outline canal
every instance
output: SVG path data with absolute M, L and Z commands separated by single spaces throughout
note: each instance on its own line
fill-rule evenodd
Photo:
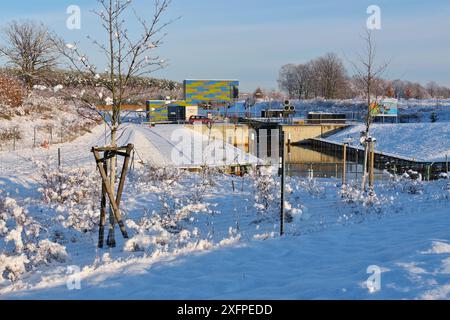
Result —
M 286 171 L 289 176 L 296 176 L 306 178 L 310 177 L 319 178 L 333 178 L 341 180 L 343 172 L 343 156 L 336 150 L 313 147 L 308 145 L 301 145 L 299 146 L 292 146 L 286 147 L 286 152 L 285 156 L 286 162 Z M 360 181 L 362 176 L 363 170 L 362 164 L 363 160 L 351 155 L 349 149 L 347 159 L 353 159 L 353 161 L 347 161 L 346 166 L 347 180 Z M 385 170 L 375 169 L 375 180 L 379 181 L 388 180 L 390 175 Z

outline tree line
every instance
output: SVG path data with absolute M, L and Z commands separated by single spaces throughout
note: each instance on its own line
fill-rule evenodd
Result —
M 0 76 L 5 79 L 5 82 L 16 79 L 20 81 L 24 87 L 30 90 L 36 85 L 45 85 L 51 87 L 59 85 L 76 88 L 89 86 L 92 87 L 97 87 L 101 84 L 102 72 L 99 78 L 95 78 L 87 71 L 79 72 L 70 68 L 64 69 L 64 58 L 58 47 L 58 36 L 51 31 L 45 24 L 35 21 L 26 20 L 24 21 L 12 21 L 0 30 L 0 57 L 3 61 L 3 65 L 0 69 Z M 164 96 L 171 92 L 177 95 L 181 88 L 181 84 L 177 82 L 169 80 L 152 78 L 141 75 L 132 75 L 129 82 L 130 86 L 145 89 L 151 88 L 156 89 L 152 92 L 161 92 Z
M 327 53 L 327 54 L 303 64 L 287 64 L 282 66 L 279 72 L 278 84 L 280 89 L 288 95 L 290 99 L 311 99 L 315 98 L 336 99 L 344 99 L 364 96 L 365 88 L 357 75 L 350 76 L 341 58 L 334 53 Z M 380 77 L 373 79 L 373 86 L 372 90 L 374 95 L 410 99 L 421 99 L 434 98 L 445 99 L 450 98 L 450 88 L 440 85 L 434 81 L 429 82 L 425 87 L 419 83 L 397 79 L 398 80 L 388 80 Z

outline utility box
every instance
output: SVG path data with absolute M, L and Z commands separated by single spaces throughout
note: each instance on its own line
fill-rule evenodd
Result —
M 186 109 L 185 114 L 186 112 L 186 120 L 189 120 L 190 117 L 193 116 L 199 115 L 199 107 L 197 106 L 186 106 L 185 109 Z
M 168 121 L 171 122 L 183 122 L 188 120 L 192 116 L 198 115 L 198 110 L 199 110 L 198 106 L 187 106 L 179 104 L 171 104 L 167 106 L 168 116 Z
M 168 121 L 171 122 L 175 122 L 186 121 L 186 107 L 182 106 L 173 105 L 169 105 L 168 108 Z

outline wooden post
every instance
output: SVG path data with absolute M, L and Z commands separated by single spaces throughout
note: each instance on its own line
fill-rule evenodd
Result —
M 285 202 L 285 154 L 284 156 L 285 150 L 285 136 L 284 131 L 281 131 L 280 136 L 281 136 L 280 141 L 281 139 L 280 152 L 280 160 L 281 182 L 281 194 L 280 215 L 280 236 L 284 236 L 284 228 L 285 212 L 284 208 Z
M 106 188 L 104 182 L 102 178 L 102 184 L 101 201 L 100 218 L 99 233 L 98 248 L 103 248 L 104 240 L 104 230 L 106 222 Z M 108 172 L 107 164 L 107 160 L 103 158 L 103 165 L 105 172 Z
M 366 185 L 367 176 L 368 170 L 368 161 L 369 155 L 368 157 L 369 150 L 368 143 L 366 140 L 364 147 L 364 159 L 363 168 L 362 185 L 361 190 L 365 192 L 367 190 Z
M 346 185 L 346 174 L 347 156 L 347 148 L 348 144 L 346 143 L 344 143 L 343 148 L 343 160 L 342 167 L 343 165 L 342 172 L 342 184 L 343 186 Z
M 121 177 L 118 188 L 116 203 L 118 207 L 120 204 L 123 192 L 124 185 L 127 172 L 130 159 L 131 153 L 134 147 L 133 144 L 128 144 L 126 148 L 126 153 L 122 170 L 121 175 Z
M 110 220 L 109 235 L 108 233 L 107 243 L 109 247 L 115 247 L 116 243 L 115 240 L 114 231 L 115 223 L 117 222 L 124 238 L 127 239 L 128 235 L 120 213 L 120 204 L 131 154 L 134 148 L 134 147 L 131 143 L 125 147 L 118 148 L 112 147 L 96 148 L 92 148 L 96 162 L 102 178 L 102 188 L 101 211 L 101 218 L 99 232 L 99 242 L 98 244 L 99 248 L 103 248 L 104 236 L 104 228 L 106 220 L 106 195 L 108 195 L 111 209 Z M 114 196 L 114 191 L 111 187 L 110 181 L 108 181 L 107 170 L 108 170 L 107 163 L 108 159 L 118 155 L 125 156 L 116 198 Z M 100 158 L 99 152 L 104 152 L 103 158 Z
M 121 214 L 116 202 L 113 191 L 108 181 L 107 180 L 108 178 L 103 166 L 102 160 L 100 157 L 99 153 L 99 149 L 97 149 L 93 148 L 93 152 L 97 162 L 97 166 L 100 172 L 100 174 L 104 182 L 106 191 L 107 194 L 109 199 L 110 205 L 116 220 L 119 224 L 123 237 L 127 239 L 128 235 L 123 223 Z
M 369 165 L 369 186 L 372 191 L 374 187 L 374 142 L 373 140 L 369 142 L 369 150 L 370 154 Z
M 290 164 L 291 158 L 291 142 L 292 144 L 291 137 L 291 133 L 289 133 L 288 136 L 288 160 Z
M 134 171 L 135 167 L 135 151 L 133 151 L 132 156 L 130 170 L 133 171 Z

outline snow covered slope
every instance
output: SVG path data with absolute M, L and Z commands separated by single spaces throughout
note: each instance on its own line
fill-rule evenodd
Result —
M 377 139 L 375 148 L 377 152 L 394 155 L 418 161 L 431 162 L 444 162 L 447 154 L 450 158 L 450 123 L 442 122 L 444 123 L 425 123 L 403 124 L 373 124 L 371 127 L 371 135 Z M 337 143 L 341 144 L 349 138 L 353 140 L 352 146 L 360 147 L 359 142 L 360 132 L 365 130 L 364 125 L 357 125 L 346 129 L 325 139 Z
M 72 259 L 64 264 L 54 264 L 27 275 L 20 281 L 12 285 L 0 284 L 0 297 L 4 299 L 30 298 L 39 299 L 297 299 L 450 299 L 450 263 L 449 210 L 450 194 L 444 189 L 446 181 L 425 183 L 421 194 L 409 194 L 400 182 L 377 187 L 379 203 L 368 207 L 343 202 L 333 181 L 311 183 L 289 180 L 290 187 L 301 186 L 293 193 L 303 202 L 304 208 L 300 219 L 288 224 L 288 234 L 281 240 L 277 235 L 277 223 L 252 222 L 254 218 L 250 204 L 252 195 L 246 180 L 244 191 L 231 192 L 231 178 L 223 176 L 216 191 L 208 192 L 208 202 L 217 203 L 216 212 L 211 216 L 210 224 L 214 226 L 214 238 L 174 251 L 155 250 L 143 255 L 124 252 L 119 248 L 111 250 L 95 250 L 95 239 L 79 240 L 67 247 Z M 124 204 L 132 209 L 127 217 L 139 218 L 140 207 L 155 208 L 155 199 L 149 192 L 135 196 L 130 192 Z M 381 291 L 372 292 L 367 286 L 369 266 L 376 266 L 381 272 Z M 79 271 L 75 274 L 81 281 L 81 290 L 68 290 L 67 266 L 76 265 Z M 205 230 L 206 224 L 199 213 L 191 226 Z M 239 221 L 239 231 L 233 236 L 228 235 L 228 229 L 235 227 Z M 234 195 L 235 201 L 231 201 L 222 194 Z

